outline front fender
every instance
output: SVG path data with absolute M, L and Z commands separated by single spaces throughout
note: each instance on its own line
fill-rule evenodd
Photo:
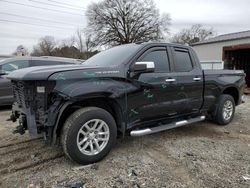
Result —
M 121 113 L 117 116 L 121 116 L 121 122 L 125 122 L 121 125 L 124 126 L 126 125 L 127 118 L 126 113 L 127 115 L 127 105 L 126 94 L 132 91 L 137 89 L 133 84 L 129 82 L 124 79 L 119 78 L 89 78 L 87 79 L 86 78 L 79 80 L 57 80 L 53 92 L 58 94 L 62 96 L 66 102 L 61 106 L 57 116 L 57 120 L 53 132 L 53 145 L 56 141 L 56 133 L 59 123 L 60 125 L 60 120 L 63 115 L 64 111 L 71 105 L 80 105 L 78 106 L 84 105 L 84 101 L 89 101 L 94 99 L 101 98 L 105 104 L 108 100 L 112 99 L 115 109 L 116 113 Z
M 82 98 L 87 95 L 89 96 L 87 97 L 94 95 L 93 96 L 102 94 L 106 97 L 117 98 L 124 96 L 126 92 L 126 87 L 124 82 L 117 80 L 109 78 L 90 78 L 92 79 L 87 79 L 76 81 L 66 81 L 60 82 L 62 81 L 57 81 L 57 83 L 54 89 L 59 92 L 71 98 Z

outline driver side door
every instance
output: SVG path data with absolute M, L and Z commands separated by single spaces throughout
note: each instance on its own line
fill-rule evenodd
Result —
M 176 94 L 175 89 L 172 85 L 173 84 L 166 81 L 169 77 L 171 70 L 170 62 L 167 47 L 155 47 L 151 48 L 145 52 L 138 58 L 136 62 L 154 62 L 155 68 L 153 72 L 143 73 L 139 73 L 130 78 L 133 84 L 136 88 L 136 90 L 132 92 L 127 94 L 128 114 L 128 124 L 135 124 L 168 117 L 175 112 L 173 100 L 174 100 Z

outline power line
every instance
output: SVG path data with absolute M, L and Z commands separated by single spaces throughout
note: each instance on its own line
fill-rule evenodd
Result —
M 11 40 L 16 40 L 17 38 L 26 39 L 36 39 L 39 37 L 34 37 L 23 35 L 18 35 L 14 34 L 14 35 L 9 33 L 5 34 L 7 33 L 2 34 L 0 30 L 1 36 L 0 34 L 0 38 L 7 40 L 5 39 L 10 40 L 9 38 L 13 39 Z
M 22 5 L 23 6 L 36 8 L 46 10 L 57 12 L 62 13 L 71 14 L 72 15 L 83 16 L 83 14 L 72 13 L 65 11 L 53 9 L 41 7 L 31 5 L 15 2 L 14 2 L 6 0 L 0 0 L 0 1 L 12 4 Z
M 53 0 L 47 0 L 53 2 L 57 4 L 63 4 L 68 6 L 73 7 L 84 9 L 86 9 L 84 7 L 80 7 L 66 3 L 60 2 Z
M 61 29 L 65 30 L 68 29 L 68 30 L 72 28 L 68 28 L 53 26 L 45 25 L 41 24 L 29 23 L 25 22 L 17 21 L 12 20 L 0 19 L 0 22 L 6 22 L 15 23 L 29 25 L 35 26 L 39 26 L 51 28 Z
M 83 9 L 75 8 L 66 7 L 61 5 L 57 5 L 49 3 L 39 1 L 35 0 L 28 0 L 32 2 L 41 4 L 46 5 L 57 7 L 61 7 L 67 9 L 71 9 L 79 11 L 83 11 Z
M 25 16 L 16 14 L 1 12 L 0 13 L 1 14 L 6 15 L 19 17 L 24 18 L 33 19 L 43 21 L 56 23 L 66 25 L 66 24 L 72 26 L 77 27 L 77 25 L 73 25 L 66 22 L 62 22 L 56 21 L 45 19 L 34 17 Z

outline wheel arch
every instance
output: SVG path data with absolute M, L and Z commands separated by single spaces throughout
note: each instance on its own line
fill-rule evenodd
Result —
M 96 97 L 88 98 L 77 101 L 69 101 L 64 104 L 60 110 L 59 114 L 58 115 L 56 123 L 53 130 L 53 144 L 55 144 L 57 140 L 61 133 L 62 128 L 64 124 L 64 123 L 69 116 L 77 110 L 81 108 L 93 106 L 91 107 L 98 107 L 103 109 L 107 111 L 113 116 L 117 126 L 117 130 L 124 136 L 125 132 L 125 124 L 126 120 L 124 117 L 123 113 L 124 109 L 122 109 L 122 106 L 114 99 L 106 97 L 103 97 L 99 96 L 101 97 Z
M 235 105 L 238 105 L 239 99 L 239 92 L 237 88 L 232 86 L 230 86 L 226 88 L 222 91 L 222 94 L 227 94 L 233 97 L 234 99 Z

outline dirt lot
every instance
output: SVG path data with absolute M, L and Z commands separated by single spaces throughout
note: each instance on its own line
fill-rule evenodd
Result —
M 0 108 L 0 187 L 45 187 L 70 187 L 74 183 L 84 184 L 85 187 L 133 187 L 137 188 L 144 187 L 232 187 L 250 187 L 250 180 L 246 180 L 250 175 L 250 97 L 248 97 L 246 103 L 237 108 L 234 120 L 229 126 L 221 127 L 208 122 L 199 123 L 148 136 L 135 138 L 131 137 L 127 137 L 122 140 L 118 140 L 116 146 L 108 156 L 102 161 L 97 164 L 88 166 L 79 166 L 65 158 L 60 148 L 45 146 L 41 138 L 30 138 L 28 134 L 22 135 L 13 135 L 11 132 L 14 127 L 13 123 L 4 121 L 8 118 L 10 111 L 8 108 Z

